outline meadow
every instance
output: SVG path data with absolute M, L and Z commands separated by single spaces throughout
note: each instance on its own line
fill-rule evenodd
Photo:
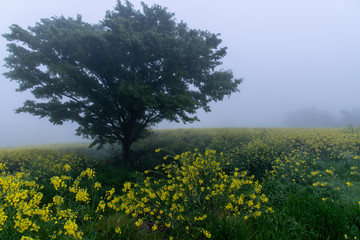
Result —
M 70 144 L 0 149 L 0 239 L 214 239 L 360 239 L 360 128 L 350 128 L 322 129 L 221 128 L 195 129 L 155 130 L 149 138 L 134 144 L 131 165 L 119 167 L 117 163 L 120 152 L 119 147 L 107 146 L 102 150 L 88 149 L 86 144 Z

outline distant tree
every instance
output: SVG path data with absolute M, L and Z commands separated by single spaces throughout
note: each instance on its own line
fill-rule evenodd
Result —
M 164 120 L 190 122 L 198 120 L 195 114 L 197 109 L 203 108 L 206 112 L 210 111 L 209 102 L 221 100 L 225 96 L 237 91 L 242 79 L 234 79 L 232 71 L 219 71 L 215 69 L 221 64 L 220 60 L 226 55 L 226 47 L 219 47 L 221 41 L 218 34 L 213 34 L 207 31 L 189 29 L 184 22 L 177 23 L 172 13 L 157 5 L 150 7 L 142 3 L 142 11 L 134 9 L 131 3 L 127 1 L 123 5 L 119 0 L 113 11 L 107 11 L 104 19 L 98 24 L 90 24 L 83 22 L 80 15 L 76 18 L 53 17 L 49 19 L 43 19 L 33 27 L 26 30 L 16 25 L 10 26 L 11 33 L 2 35 L 10 42 L 7 46 L 10 54 L 5 60 L 9 71 L 3 75 L 19 84 L 17 91 L 21 92 L 30 90 L 36 100 L 27 100 L 16 112 L 25 112 L 42 117 L 48 117 L 50 122 L 61 125 L 65 121 L 77 122 L 78 126 L 76 133 L 92 140 L 92 146 L 96 145 L 100 147 L 107 143 L 113 144 L 118 142 L 122 143 L 123 163 L 129 160 L 131 144 L 147 134 L 149 128 Z
M 342 116 L 341 123 L 340 121 L 341 126 L 345 127 L 346 126 L 350 125 L 355 126 L 355 127 L 360 126 L 360 109 L 358 108 L 353 108 L 351 111 L 347 110 L 344 109 L 340 111 Z
M 306 108 L 293 111 L 288 113 L 286 117 L 284 122 L 287 127 L 305 127 L 309 128 L 328 127 L 337 127 L 338 125 L 337 121 L 336 120 L 330 112 L 323 110 L 318 110 L 317 108 L 313 107 L 308 107 L 310 108 Z

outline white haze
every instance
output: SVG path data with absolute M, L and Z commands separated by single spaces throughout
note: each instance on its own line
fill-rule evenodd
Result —
M 201 29 L 220 34 L 223 41 L 222 45 L 228 47 L 228 54 L 223 60 L 223 69 L 232 69 L 236 77 L 242 77 L 246 80 L 240 85 L 240 93 L 236 93 L 220 102 L 212 103 L 212 112 L 206 114 L 202 111 L 197 112 L 201 122 L 189 124 L 162 122 L 157 128 L 210 127 L 268 127 L 307 126 L 314 119 L 314 115 L 330 117 L 334 127 L 345 123 L 344 110 L 354 117 L 360 107 L 360 0 L 271 0 L 226 0 L 221 2 L 210 0 L 191 0 L 152 1 L 144 0 L 146 4 L 151 5 L 155 3 L 167 7 L 170 12 L 174 12 L 177 20 L 186 22 L 190 28 Z M 28 114 L 15 114 L 14 109 L 20 107 L 25 100 L 31 98 L 31 94 L 14 92 L 17 85 L 0 75 L 0 146 L 7 146 L 81 141 L 83 139 L 74 135 L 75 125 L 70 123 L 62 126 L 54 126 L 45 119 L 39 119 Z M 17 24 L 23 27 L 32 26 L 42 18 L 57 16 L 75 17 L 81 13 L 85 22 L 96 23 L 103 18 L 106 10 L 113 10 L 116 0 L 50 0 L 0 0 L 0 34 L 7 33 L 11 24 Z M 6 72 L 3 60 L 7 55 L 5 38 L 0 37 L 0 73 Z M 293 118 L 298 119 L 308 113 L 307 123 L 297 121 L 289 122 Z M 132 1 L 136 8 L 140 8 L 140 1 Z

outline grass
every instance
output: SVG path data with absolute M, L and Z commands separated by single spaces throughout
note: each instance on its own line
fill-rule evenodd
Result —
M 158 130 L 148 139 L 134 144 L 131 165 L 119 168 L 114 163 L 121 153 L 118 147 L 107 146 L 102 150 L 87 149 L 85 144 L 44 146 L 0 150 L 0 161 L 10 167 L 1 174 L 0 208 L 7 217 L 2 225 L 0 212 L 0 238 L 21 239 L 21 237 L 54 236 L 58 239 L 80 239 L 80 235 L 72 235 L 70 229 L 64 227 L 73 222 L 77 227 L 74 233 L 81 233 L 83 239 L 209 239 L 256 239 L 356 239 L 360 237 L 360 129 L 233 129 L 198 129 Z M 16 197 L 5 191 L 6 176 L 12 176 L 18 172 L 29 173 L 20 179 L 38 182 L 39 187 L 33 190 L 44 195 L 37 207 L 41 209 L 47 206 L 53 211 L 51 217 L 61 213 L 53 205 L 53 196 L 61 196 L 65 203 L 59 206 L 62 210 L 71 209 L 79 218 L 68 216 L 62 220 L 43 222 L 40 215 L 28 216 L 16 205 L 11 205 L 8 200 Z M 30 227 L 22 233 L 14 227 L 17 214 L 23 219 L 27 218 L 40 227 L 37 232 Z M 72 194 L 68 189 L 89 166 L 96 171 L 96 176 L 91 179 L 84 173 L 79 186 Z M 67 180 L 67 186 L 56 190 L 49 179 L 55 176 L 68 176 L 73 180 Z M 87 202 L 75 197 L 81 189 L 86 190 L 91 200 Z M 231 185 L 237 179 L 251 181 L 235 190 Z M 238 200 L 242 193 L 245 197 L 244 205 L 237 206 L 233 200 Z M 250 207 L 250 201 L 261 202 L 261 208 Z M 96 211 L 102 200 L 107 203 L 103 211 Z M 32 196 L 28 195 L 18 202 L 26 203 Z M 101 188 L 94 189 L 95 182 L 101 183 Z M 63 167 L 67 164 L 72 167 L 69 172 Z M 19 186 L 26 190 L 27 186 L 23 181 Z M 256 211 L 261 211 L 261 216 L 254 216 Z M 269 207 L 273 209 L 274 213 L 266 212 Z M 258 194 L 252 201 L 251 193 Z M 245 170 L 247 174 L 239 178 Z M 210 148 L 216 151 L 205 152 Z M 110 194 L 111 188 L 116 192 Z M 161 194 L 165 194 L 161 202 Z

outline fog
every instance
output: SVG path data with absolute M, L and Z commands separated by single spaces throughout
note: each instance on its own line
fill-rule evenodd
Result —
M 240 91 L 219 102 L 211 104 L 211 113 L 205 113 L 199 109 L 198 116 L 201 121 L 189 124 L 162 122 L 156 127 L 163 128 L 233 127 L 332 127 L 345 126 L 349 124 L 360 125 L 360 97 L 360 0 L 271 0 L 226 0 L 222 2 L 209 0 L 175 0 L 167 1 L 163 0 L 153 1 L 143 0 L 148 6 L 156 3 L 168 8 L 169 12 L 174 12 L 177 20 L 186 22 L 190 28 L 199 29 L 221 34 L 222 46 L 228 47 L 228 54 L 223 60 L 222 69 L 232 69 L 235 76 L 244 78 L 244 82 L 239 86 Z M 32 98 L 31 94 L 15 92 L 17 84 L 0 75 L 0 146 L 8 146 L 82 141 L 81 137 L 74 136 L 76 125 L 68 123 L 61 126 L 54 126 L 45 119 L 39 119 L 28 114 L 15 114 L 14 109 L 20 107 L 25 100 Z M 10 24 L 17 24 L 23 27 L 32 26 L 42 18 L 54 16 L 76 17 L 80 13 L 85 22 L 96 23 L 103 18 L 106 10 L 112 10 L 116 0 L 60 0 L 14 0 L 10 1 L 0 0 L 0 34 L 8 33 Z M 8 55 L 6 48 L 6 40 L 0 36 L 0 73 L 6 72 L 3 59 Z M 136 8 L 140 8 L 140 1 L 132 1 Z

